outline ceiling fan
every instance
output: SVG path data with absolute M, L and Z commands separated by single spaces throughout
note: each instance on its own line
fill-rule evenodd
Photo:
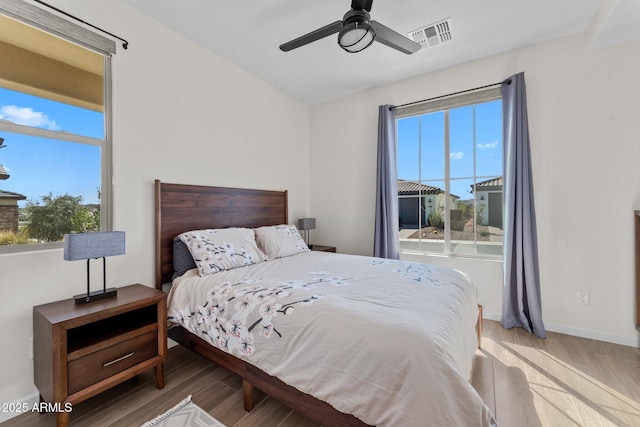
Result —
M 372 44 L 374 40 L 406 54 L 416 53 L 421 47 L 420 45 L 376 21 L 369 20 L 373 0 L 352 0 L 351 10 L 347 11 L 342 20 L 339 20 L 281 45 L 280 49 L 285 52 L 292 50 L 336 33 L 338 33 L 338 44 L 345 50 L 351 53 L 355 53 L 363 50 Z

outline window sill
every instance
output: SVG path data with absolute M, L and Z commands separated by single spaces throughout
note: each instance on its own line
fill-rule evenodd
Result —
M 0 256 L 9 255 L 15 255 L 46 251 L 57 250 L 63 248 L 64 242 L 53 242 L 51 243 L 28 244 L 24 244 L 6 245 L 0 246 Z
M 400 249 L 399 252 L 401 254 L 416 256 L 444 258 L 470 259 L 475 260 L 491 262 L 503 262 L 503 256 L 501 255 L 469 254 L 471 253 L 441 253 L 420 251 L 404 249 Z

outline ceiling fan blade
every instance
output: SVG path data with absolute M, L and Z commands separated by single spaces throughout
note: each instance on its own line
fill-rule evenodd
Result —
M 367 0 L 365 4 L 364 9 L 365 10 L 369 12 L 371 12 L 372 4 L 373 0 Z
M 342 28 L 342 21 L 339 20 L 325 26 L 295 39 L 280 45 L 280 49 L 285 52 L 289 51 L 310 43 L 339 32 Z
M 406 54 L 411 54 L 420 50 L 421 46 L 404 36 L 376 21 L 371 21 L 371 25 L 376 33 L 375 40 L 376 41 L 402 52 Z

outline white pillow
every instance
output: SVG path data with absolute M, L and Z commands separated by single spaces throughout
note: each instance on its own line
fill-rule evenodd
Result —
M 246 228 L 229 228 L 227 229 L 219 229 L 197 230 L 186 232 L 179 235 L 180 240 L 185 243 L 195 262 L 200 276 L 211 274 L 222 271 L 263 262 L 268 258 L 257 247 L 253 230 Z
M 298 229 L 293 225 L 278 225 L 274 226 L 266 226 L 254 229 L 257 243 L 259 247 L 269 259 L 275 259 L 310 251 L 306 244 L 300 235 Z

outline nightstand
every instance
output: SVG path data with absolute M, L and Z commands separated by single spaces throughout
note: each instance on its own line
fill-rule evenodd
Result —
M 311 245 L 310 248 L 313 251 L 318 251 L 331 252 L 335 253 L 336 251 L 336 247 L 332 246 L 316 245 Z
M 64 412 L 65 408 L 85 400 L 154 366 L 157 388 L 164 388 L 163 363 L 167 355 L 167 336 L 166 293 L 140 284 L 118 288 L 117 297 L 76 305 L 73 298 L 33 307 L 34 353 L 34 382 L 40 393 L 40 401 L 52 403 L 63 412 L 57 413 L 57 427 L 68 426 L 70 412 Z

